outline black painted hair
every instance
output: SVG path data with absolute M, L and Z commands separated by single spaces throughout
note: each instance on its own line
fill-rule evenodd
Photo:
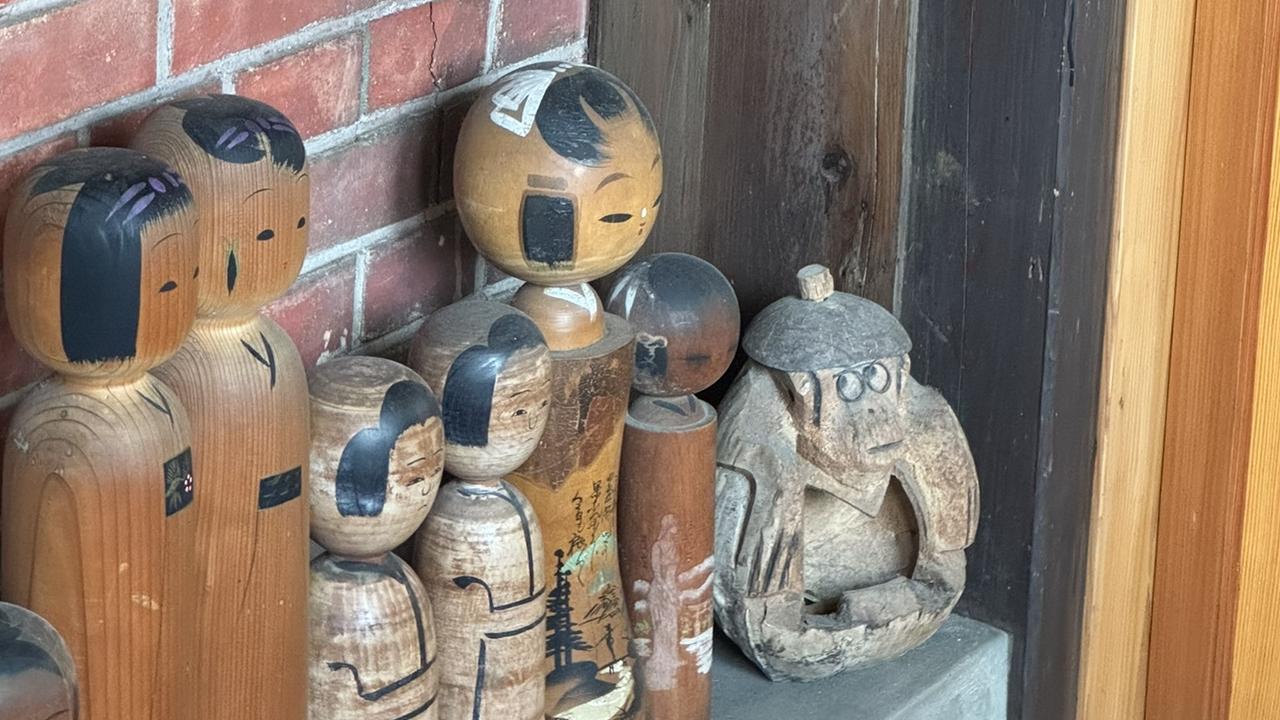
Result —
M 446 437 L 449 443 L 469 447 L 482 447 L 488 444 L 488 434 L 493 395 L 497 379 L 507 360 L 518 350 L 545 344 L 542 336 L 535 325 L 524 315 L 512 313 L 498 318 L 490 328 L 486 345 L 471 346 L 456 357 L 448 370 L 443 393 L 442 411 Z
M 636 112 L 651 134 L 656 134 L 652 119 L 637 97 L 631 90 L 607 73 L 594 67 L 585 67 L 558 76 L 548 87 L 540 104 L 535 119 L 542 138 L 558 155 L 582 165 L 601 166 L 608 160 L 603 133 L 588 113 L 585 105 L 605 120 L 612 120 Z M 556 68 L 556 62 L 530 66 L 534 69 Z
M 210 95 L 172 103 L 177 107 L 186 111 L 181 123 L 185 132 L 203 150 L 219 160 L 239 164 L 249 164 L 259 161 L 269 152 L 274 164 L 286 166 L 299 173 L 305 164 L 305 148 L 301 137 L 291 122 L 278 111 L 265 103 L 234 95 Z M 268 147 L 263 147 L 264 140 Z
M 80 185 L 67 217 L 62 243 L 60 300 L 62 346 L 69 361 L 87 363 L 127 359 L 135 356 L 140 307 L 142 234 L 147 224 L 191 206 L 192 195 L 175 171 L 164 164 L 135 151 L 115 148 L 97 148 L 68 152 L 41 165 L 31 193 L 32 200 L 57 189 Z
M 347 444 L 340 459 L 335 482 L 335 498 L 341 516 L 375 517 L 381 514 L 386 496 L 391 452 L 398 438 L 408 429 L 440 415 L 439 405 L 427 387 L 417 382 L 405 380 L 394 383 L 385 392 L 380 411 L 379 426 L 362 429 Z

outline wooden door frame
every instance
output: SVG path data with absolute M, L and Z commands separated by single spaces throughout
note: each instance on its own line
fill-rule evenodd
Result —
M 1274 428 L 1276 381 L 1259 373 L 1277 362 L 1258 332 L 1277 333 L 1279 307 L 1261 294 L 1266 267 L 1268 287 L 1276 281 L 1280 172 L 1276 152 L 1280 9 L 1266 0 L 1131 0 L 1110 297 L 1099 429 L 1079 718 L 1195 718 L 1260 717 L 1249 712 L 1276 707 L 1275 683 L 1246 683 L 1277 652 L 1273 619 L 1276 572 L 1270 560 L 1280 542 L 1270 525 L 1280 499 L 1261 473 L 1280 454 Z

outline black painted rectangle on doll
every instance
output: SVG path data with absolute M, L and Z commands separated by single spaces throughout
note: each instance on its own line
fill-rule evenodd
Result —
M 296 467 L 285 472 L 263 478 L 260 482 L 258 506 L 260 510 L 272 508 L 283 504 L 300 496 L 302 482 L 301 467 Z
M 521 228 L 522 248 L 525 259 L 532 262 L 552 264 L 568 263 L 574 259 L 575 231 L 575 210 L 572 197 L 533 193 L 528 193 L 524 199 L 521 215 Z
M 166 516 L 170 516 L 187 507 L 194 500 L 194 482 L 191 450 L 188 448 L 164 463 L 164 476 L 165 488 L 164 499 Z

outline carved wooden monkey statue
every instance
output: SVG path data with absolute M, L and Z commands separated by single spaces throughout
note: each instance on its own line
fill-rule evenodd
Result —
M 418 529 L 436 498 L 443 469 L 444 441 L 438 401 L 422 378 L 408 368 L 388 359 L 346 356 L 317 367 L 311 375 L 311 414 L 315 437 L 311 458 L 312 537 L 329 551 L 312 561 L 310 595 L 311 629 L 309 720 L 436 719 L 439 676 L 435 627 L 430 601 L 415 572 L 392 552 Z
M 707 720 L 711 714 L 712 606 L 716 410 L 693 395 L 714 383 L 729 365 L 737 349 L 740 319 L 736 296 L 727 279 L 710 263 L 683 253 L 663 253 L 629 267 L 610 293 L 609 310 L 624 316 L 636 329 L 634 395 L 627 415 L 621 467 L 619 533 L 623 576 L 633 632 L 632 653 L 638 660 L 640 716 L 652 720 Z
M 552 351 L 552 398 L 547 430 L 535 454 L 509 478 L 531 501 L 542 523 L 548 550 L 546 571 L 555 587 L 548 595 L 547 714 L 557 718 L 588 702 L 602 718 L 621 714 L 630 703 L 632 678 L 627 652 L 629 629 L 621 592 L 616 539 L 617 476 L 632 361 L 633 334 L 623 319 L 605 312 L 589 282 L 623 266 L 647 240 L 661 203 L 663 157 L 652 120 L 636 95 L 612 75 L 591 66 L 543 62 L 522 68 L 499 80 L 476 100 L 463 125 L 455 158 L 455 185 L 460 218 L 478 251 L 508 273 L 528 281 L 512 302 L 536 322 Z
M 198 277 L 187 278 L 198 286 L 199 317 L 178 354 L 156 371 L 191 409 L 197 454 L 197 475 L 206 479 L 197 542 L 204 591 L 193 625 L 198 637 L 198 680 L 191 694 L 194 719 L 301 720 L 306 716 L 307 580 L 307 480 L 310 437 L 306 375 L 299 355 L 287 333 L 259 312 L 262 305 L 282 295 L 297 277 L 306 253 L 309 185 L 303 142 L 289 121 L 269 105 L 237 96 L 217 95 L 172 102 L 153 113 L 137 134 L 133 146 L 176 167 L 189 184 L 200 208 Z
M 442 649 L 440 711 L 442 720 L 532 720 L 543 717 L 544 698 L 543 657 L 546 588 L 542 536 L 535 511 L 520 491 L 503 479 L 532 453 L 548 421 L 549 354 L 541 334 L 526 315 L 500 302 L 463 301 L 431 314 L 410 348 L 410 364 L 440 391 L 446 445 L 445 468 L 455 478 L 444 485 L 415 545 L 415 565 L 431 598 Z
M 750 359 L 722 404 L 717 453 L 715 610 L 721 627 L 771 679 L 816 679 L 899 655 L 926 640 L 945 620 L 964 588 L 966 549 L 976 530 L 978 490 L 975 466 L 959 423 L 941 395 L 916 383 L 909 374 L 910 339 L 895 317 L 871 301 L 834 290 L 826 267 L 809 266 L 799 272 L 801 296 L 784 298 L 767 307 L 752 323 L 742 344 Z
M 96 148 L 69 152 L 37 166 L 16 189 L 4 233 L 4 289 L 8 316 L 16 339 L 32 356 L 59 374 L 34 388 L 16 409 L 4 455 L 0 595 L 43 615 L 66 640 L 86 692 L 79 699 L 81 716 L 95 720 L 170 720 L 190 712 L 195 629 L 194 610 L 202 585 L 196 571 L 196 515 L 204 485 L 193 471 L 192 435 L 187 413 L 176 392 L 147 371 L 176 352 L 193 321 L 196 305 L 197 215 L 190 190 L 170 167 L 131 150 Z

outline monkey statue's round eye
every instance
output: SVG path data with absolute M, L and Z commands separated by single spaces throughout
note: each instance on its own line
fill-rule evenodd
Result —
M 846 370 L 838 375 L 836 379 L 836 384 L 838 393 L 843 400 L 850 402 L 858 400 L 862 395 L 864 391 L 863 379 L 856 371 L 850 370 Z
M 863 377 L 867 386 L 877 393 L 883 393 L 888 390 L 891 382 L 891 377 L 889 372 L 880 361 L 863 367 Z

